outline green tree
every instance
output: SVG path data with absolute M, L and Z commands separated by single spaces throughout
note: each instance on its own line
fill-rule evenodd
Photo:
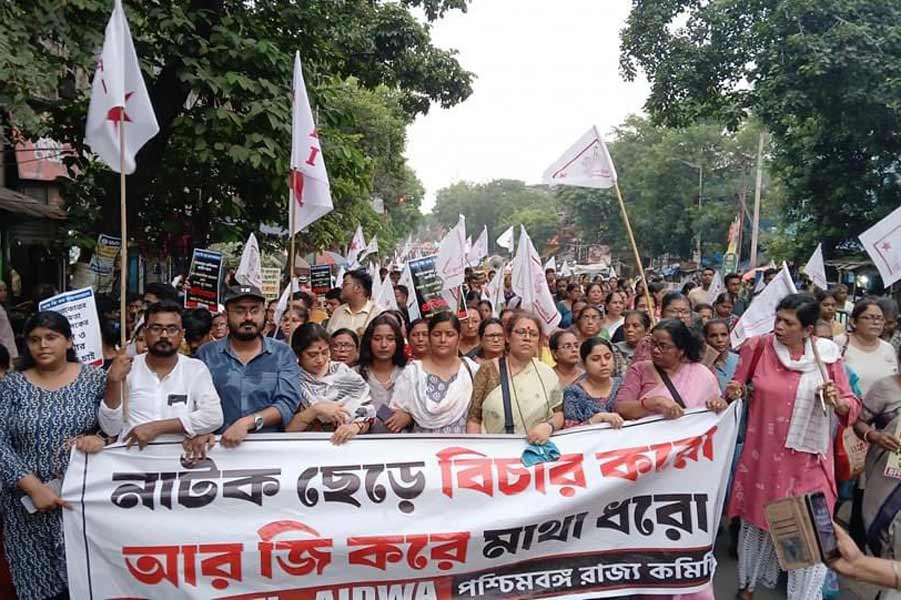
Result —
M 609 148 L 616 167 L 636 241 L 643 256 L 670 254 L 686 258 L 693 255 L 699 233 L 705 258 L 725 250 L 728 227 L 742 209 L 742 201 L 752 194 L 758 126 L 747 124 L 734 134 L 727 133 L 720 124 L 707 123 L 684 128 L 661 127 L 642 117 L 632 116 L 615 130 Z M 613 247 L 624 260 L 632 258 L 615 191 L 560 187 L 558 193 L 567 224 L 581 243 L 604 243 Z M 703 175 L 701 207 L 698 202 L 700 169 Z
M 488 226 L 490 247 L 494 252 L 496 238 L 509 226 L 524 224 L 539 252 L 555 233 L 559 225 L 559 210 L 555 197 L 542 186 L 528 186 L 523 181 L 501 179 L 482 184 L 459 182 L 438 191 L 433 214 L 437 224 L 447 227 L 454 226 L 460 213 L 466 217 L 467 231 L 475 237 L 480 234 L 483 226 Z
M 213 240 L 239 239 L 262 222 L 284 223 L 290 140 L 290 86 L 294 52 L 300 51 L 337 210 L 299 237 L 307 248 L 345 244 L 358 221 L 390 237 L 413 227 L 411 208 L 421 199 L 421 187 L 402 160 L 404 128 L 415 116 L 426 112 L 432 102 L 448 108 L 470 95 L 472 75 L 461 67 L 453 53 L 431 45 L 430 24 L 418 21 L 408 9 L 421 7 L 431 22 L 451 10 L 466 10 L 466 0 L 405 0 L 396 3 L 365 0 L 257 0 L 152 0 L 127 3 L 126 10 L 161 132 L 138 153 L 138 171 L 128 178 L 130 231 L 137 239 L 164 245 L 188 233 L 198 246 Z M 74 145 L 81 158 L 90 81 L 111 4 L 108 0 L 15 0 L 0 4 L 0 107 L 5 115 L 4 136 L 10 141 L 13 127 L 25 137 L 47 136 Z M 118 177 L 103 166 L 78 158 L 71 164 L 76 175 L 66 191 L 76 225 L 88 231 L 118 229 Z M 405 209 L 399 223 L 391 224 L 390 210 L 398 204 L 399 196 L 387 195 L 388 220 L 379 219 L 368 205 L 372 194 L 390 194 L 403 191 Z
M 900 188 L 898 156 L 901 151 L 901 6 L 896 0 L 768 0 L 704 2 L 693 0 L 636 0 L 622 36 L 621 69 L 630 80 L 643 70 L 653 86 L 646 107 L 656 122 L 680 127 L 711 117 L 735 127 L 750 113 L 756 115 L 773 135 L 772 170 L 783 190 L 781 251 L 801 257 L 821 240 L 827 249 L 855 247 L 857 235 L 896 206 Z

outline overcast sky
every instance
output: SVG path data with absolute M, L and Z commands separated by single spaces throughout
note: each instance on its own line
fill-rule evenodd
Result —
M 438 190 L 460 180 L 483 182 L 498 178 L 518 179 L 537 184 L 545 168 L 594 123 L 604 134 L 632 113 L 640 113 L 649 90 L 646 81 L 624 82 L 618 73 L 619 35 L 629 11 L 631 0 L 473 0 L 466 14 L 455 12 L 434 24 L 432 34 L 435 46 L 458 49 L 460 64 L 476 75 L 473 94 L 465 102 L 447 111 L 435 106 L 409 129 L 406 155 L 427 190 L 422 210 L 429 213 Z

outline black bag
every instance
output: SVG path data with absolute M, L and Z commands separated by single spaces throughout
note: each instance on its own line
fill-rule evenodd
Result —
M 514 433 L 514 428 L 510 388 L 506 359 L 502 358 L 498 361 L 504 412 L 504 423 L 505 433 L 509 435 Z

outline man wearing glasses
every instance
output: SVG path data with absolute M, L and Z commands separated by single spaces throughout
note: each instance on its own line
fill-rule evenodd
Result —
M 300 371 L 295 354 L 286 343 L 262 335 L 265 317 L 265 296 L 254 286 L 235 286 L 226 291 L 224 300 L 229 330 L 228 337 L 202 346 L 196 355 L 208 366 L 221 400 L 223 416 L 220 441 L 224 447 L 234 447 L 240 444 L 249 433 L 281 431 L 293 416 L 301 401 Z M 204 444 L 212 443 L 207 436 L 186 447 L 188 455 L 195 458 L 204 455 Z
M 178 351 L 184 335 L 181 306 L 170 300 L 163 300 L 153 304 L 146 310 L 144 336 L 148 351 L 133 358 L 121 351 L 108 372 L 108 384 L 105 397 L 99 408 L 99 422 L 104 432 L 130 445 L 137 444 L 141 449 L 162 434 L 182 434 L 189 438 L 215 431 L 222 425 L 223 415 L 219 397 L 209 371 L 204 363 L 199 360 L 182 355 Z M 123 381 L 127 400 L 127 410 L 123 415 L 122 396 Z

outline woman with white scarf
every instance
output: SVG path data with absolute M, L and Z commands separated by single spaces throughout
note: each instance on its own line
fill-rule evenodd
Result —
M 479 366 L 470 359 L 460 356 L 461 323 L 453 313 L 441 312 L 431 317 L 428 323 L 430 352 L 426 358 L 410 362 L 397 381 L 390 405 L 395 414 L 384 424 L 393 432 L 403 431 L 412 424 L 414 433 L 446 433 L 461 434 L 466 432 L 466 421 L 471 400 L 473 377 Z
M 359 434 L 369 430 L 375 413 L 371 400 L 369 387 L 360 375 L 343 363 L 330 360 L 330 337 L 325 328 L 314 323 L 307 323 L 295 329 L 290 341 L 301 368 L 301 406 L 286 428 L 288 432 L 309 431 L 334 431 L 330 441 L 337 445 L 343 444 Z
M 811 337 L 819 314 L 819 305 L 814 297 L 807 294 L 792 294 L 783 299 L 777 307 L 773 334 L 750 339 L 741 349 L 739 365 L 733 380 L 727 385 L 726 394 L 733 399 L 740 397 L 747 383 L 754 385 L 750 401 L 745 448 L 738 464 L 728 511 L 729 518 L 740 517 L 739 552 L 739 598 L 751 599 L 757 584 L 775 588 L 779 575 L 779 567 L 765 516 L 765 505 L 775 500 L 816 491 L 824 492 L 832 512 L 836 498 L 831 420 L 834 414 L 844 426 L 855 421 L 860 411 L 860 402 L 851 392 L 838 348 L 832 341 Z M 824 564 L 788 572 L 788 597 L 794 600 L 819 600 L 828 569 Z M 829 379 L 824 383 L 823 370 Z

